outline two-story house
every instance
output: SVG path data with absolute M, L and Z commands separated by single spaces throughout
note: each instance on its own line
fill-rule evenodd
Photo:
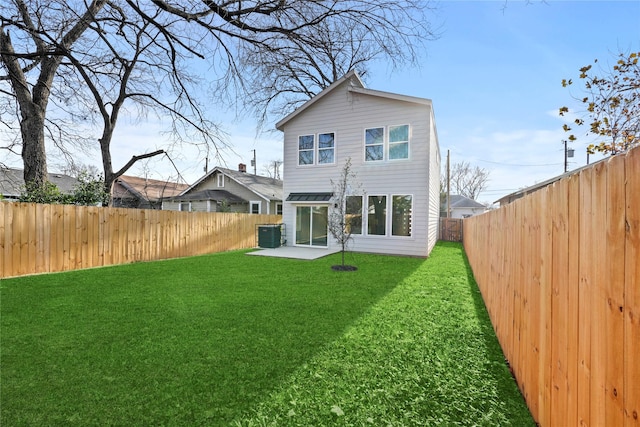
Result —
M 346 160 L 350 158 L 356 176 L 352 194 L 347 197 L 347 215 L 350 221 L 353 239 L 349 246 L 352 251 L 422 256 L 427 256 L 437 241 L 439 214 L 439 191 L 440 155 L 433 110 L 432 101 L 427 99 L 367 89 L 353 70 L 276 124 L 277 129 L 284 132 L 283 172 L 285 177 L 283 190 L 284 196 L 283 217 L 289 246 L 336 248 L 337 244 L 329 234 L 327 226 L 330 211 L 335 207 L 332 182 L 339 179 Z

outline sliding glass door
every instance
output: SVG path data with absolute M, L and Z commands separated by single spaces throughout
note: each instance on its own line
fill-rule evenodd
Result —
M 328 206 L 296 206 L 296 234 L 295 239 L 296 245 L 317 246 L 327 247 L 328 217 Z

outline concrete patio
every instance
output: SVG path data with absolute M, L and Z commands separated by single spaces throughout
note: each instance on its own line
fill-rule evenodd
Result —
M 248 252 L 247 255 L 287 258 L 309 260 L 317 259 L 331 254 L 339 252 L 339 249 L 318 248 L 291 246 L 281 246 L 281 247 L 269 249 L 270 248 L 259 248 L 253 252 Z

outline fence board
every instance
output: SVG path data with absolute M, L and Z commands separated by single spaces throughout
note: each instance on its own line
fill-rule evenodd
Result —
M 257 243 L 256 232 L 258 224 L 272 224 L 281 222 L 281 215 L 254 215 L 234 213 L 180 212 L 60 205 L 45 205 L 25 203 L 0 202 L 0 278 L 38 273 L 62 271 L 83 268 L 196 255 L 236 249 L 256 247 Z
M 592 274 L 591 270 L 593 265 L 592 259 L 595 249 L 594 245 L 588 243 L 592 241 L 591 230 L 598 225 L 593 223 L 593 212 L 591 184 L 593 174 L 592 169 L 586 169 L 580 176 L 580 235 L 579 262 L 579 276 L 580 284 L 578 300 L 579 309 L 578 348 L 578 419 L 579 425 L 589 425 L 590 415 L 591 352 L 591 315 Z
M 552 341 L 551 345 L 552 359 L 551 416 L 550 425 L 567 425 L 568 412 L 564 410 L 567 406 L 568 390 L 568 343 L 569 339 L 568 318 L 568 272 L 569 259 L 568 210 L 568 184 L 565 180 L 557 183 L 552 187 L 551 220 L 553 225 L 552 234 L 553 255 L 552 276 L 552 291 L 551 314 L 553 323 L 551 333 Z
M 640 365 L 637 361 L 640 349 L 640 148 L 636 148 L 625 155 L 618 155 L 597 163 L 497 210 L 464 220 L 465 249 L 498 337 L 532 413 L 541 426 L 590 425 L 640 426 Z
M 572 175 L 568 181 L 568 267 L 567 290 L 567 367 L 567 406 L 566 410 L 567 418 L 566 426 L 574 426 L 578 425 L 577 407 L 578 403 L 578 369 L 579 361 L 578 356 L 579 304 L 579 288 L 580 284 L 579 273 L 580 223 L 580 184 L 579 175 Z M 562 407 L 556 406 L 553 411 L 562 411 Z
M 640 426 L 640 364 L 637 357 L 640 353 L 640 261 L 640 210 L 640 197 L 638 197 L 640 190 L 640 150 L 636 149 L 626 155 L 626 204 L 625 215 L 626 221 L 625 260 L 624 343 L 624 403 L 625 427 L 635 427 Z
M 591 402 L 604 402 L 605 395 L 606 353 L 606 275 L 602 260 L 609 256 L 606 243 L 606 238 L 607 184 L 606 162 L 601 162 L 595 165 L 592 186 L 593 217 L 595 228 L 591 231 L 593 243 L 599 243 L 597 256 L 593 257 L 591 261 L 594 267 L 594 283 L 592 297 L 593 317 L 599 320 L 592 323 L 591 334 Z M 590 425 L 605 425 L 605 405 L 601 404 L 591 405 L 590 416 Z
M 625 244 L 607 245 L 607 255 L 604 262 L 605 308 L 605 334 L 606 342 L 605 349 L 606 353 L 605 376 L 605 425 L 619 426 L 624 424 L 623 402 L 624 336 L 624 294 Z M 608 162 L 607 173 L 607 196 L 606 223 L 605 228 L 607 242 L 625 242 L 625 156 L 615 156 Z

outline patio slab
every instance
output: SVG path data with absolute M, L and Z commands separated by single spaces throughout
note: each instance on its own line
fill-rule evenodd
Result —
M 281 247 L 269 249 L 270 248 L 260 248 L 257 250 L 252 252 L 248 252 L 247 255 L 264 256 L 310 260 L 316 259 L 339 252 L 339 249 L 317 248 L 309 248 L 293 246 L 281 246 Z

